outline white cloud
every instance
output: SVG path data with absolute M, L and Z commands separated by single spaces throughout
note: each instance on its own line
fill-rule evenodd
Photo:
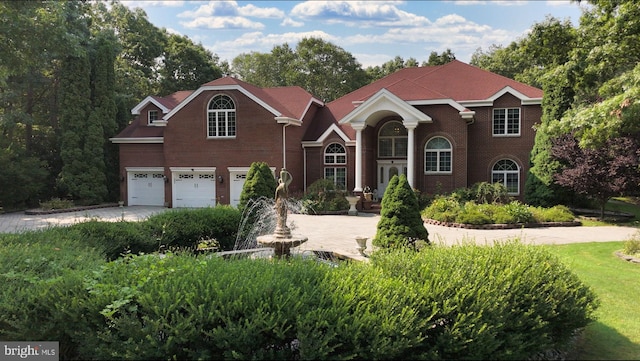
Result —
M 219 55 L 221 59 L 226 59 L 230 62 L 238 55 L 242 53 L 257 52 L 266 53 L 271 51 L 274 46 L 280 45 L 287 43 L 290 47 L 294 48 L 301 39 L 311 37 L 323 39 L 334 44 L 338 44 L 339 39 L 321 30 L 301 32 L 290 32 L 279 34 L 265 34 L 261 32 L 256 32 L 244 33 L 239 37 L 229 41 L 216 42 L 213 46 L 207 48 L 211 51 Z
M 286 17 L 280 24 L 281 26 L 288 27 L 300 27 L 304 26 L 304 22 L 302 22 L 296 21 L 288 17 Z
M 406 12 L 399 9 L 395 6 L 403 2 L 395 1 L 306 1 L 295 6 L 291 11 L 291 15 L 304 19 L 316 20 L 324 22 L 328 24 L 343 24 L 349 26 L 370 27 L 375 26 L 379 27 L 402 26 L 418 26 L 428 24 L 429 20 L 425 17 Z
M 189 21 L 181 22 L 183 26 L 190 28 L 225 29 L 262 29 L 266 26 L 259 22 L 254 21 L 249 18 L 284 18 L 285 14 L 282 10 L 272 7 L 260 7 L 250 4 L 240 7 L 236 1 L 219 1 L 213 0 L 203 4 L 193 11 L 185 11 L 177 15 L 182 18 L 193 18 Z
M 129 8 L 134 8 L 138 7 L 142 8 L 151 7 L 180 7 L 184 6 L 185 2 L 184 0 L 125 0 L 121 0 L 120 3 L 121 3 Z
M 255 22 L 243 17 L 224 17 L 210 16 L 208 17 L 198 17 L 191 21 L 183 22 L 179 23 L 187 28 L 224 29 L 262 29 L 265 27 L 263 23 Z
M 238 8 L 240 14 L 244 16 L 263 18 L 284 18 L 285 14 L 282 10 L 273 7 L 269 8 L 259 8 L 252 4 L 249 4 L 245 6 Z

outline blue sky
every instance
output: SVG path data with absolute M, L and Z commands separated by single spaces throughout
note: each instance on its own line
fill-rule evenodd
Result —
M 144 0 L 121 2 L 131 8 L 140 7 L 146 12 L 150 21 L 156 26 L 188 37 L 229 62 L 237 55 L 254 51 L 264 53 L 268 52 L 276 45 L 287 43 L 293 48 L 303 37 L 319 37 L 336 45 L 351 53 L 365 67 L 379 65 L 400 55 L 405 60 L 412 57 L 421 62 L 427 60 L 432 50 L 441 53 L 449 47 L 460 61 L 468 62 L 478 46 L 486 50 L 493 44 L 505 46 L 526 34 L 534 23 L 543 21 L 548 14 L 562 20 L 569 19 L 574 25 L 578 24 L 584 3 L 571 2 L 567 0 L 509 1 L 470 0 L 466 1 L 221 1 L 165 1 Z

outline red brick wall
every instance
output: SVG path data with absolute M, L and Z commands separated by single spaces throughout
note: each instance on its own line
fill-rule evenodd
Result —
M 520 168 L 520 199 L 523 200 L 524 187 L 529 166 L 529 156 L 534 143 L 535 135 L 533 125 L 539 122 L 541 115 L 541 107 L 537 105 L 533 106 L 522 106 L 520 100 L 510 94 L 506 94 L 493 102 L 493 107 L 476 108 L 475 122 L 469 126 L 469 170 L 468 185 L 483 181 L 491 181 L 491 168 L 498 160 L 507 158 L 516 162 Z M 510 108 L 519 107 L 521 111 L 520 137 L 494 137 L 492 133 L 492 116 L 494 108 Z
M 421 123 L 415 130 L 415 153 L 416 157 L 415 182 L 414 187 L 425 193 L 449 192 L 457 188 L 466 186 L 467 178 L 467 149 L 468 127 L 466 121 L 460 118 L 459 111 L 447 105 L 438 105 L 434 106 L 419 106 L 418 108 L 432 118 L 432 123 Z M 453 149 L 452 160 L 452 174 L 425 174 L 425 147 L 427 142 L 435 136 L 446 138 L 451 144 Z
M 216 174 L 229 179 L 228 167 L 249 167 L 252 162 L 263 161 L 276 168 L 277 174 L 283 164 L 282 145 L 282 125 L 277 123 L 274 115 L 238 91 L 207 91 L 200 94 L 171 118 L 165 131 L 164 153 L 167 167 L 216 167 Z M 236 104 L 236 137 L 232 139 L 207 139 L 206 112 L 209 101 L 216 95 L 221 93 L 230 96 Z M 301 140 L 303 127 L 288 126 L 286 130 L 287 166 L 294 178 L 289 190 L 295 192 L 302 188 L 302 157 Z M 229 204 L 229 181 L 216 186 L 216 197 L 220 203 Z

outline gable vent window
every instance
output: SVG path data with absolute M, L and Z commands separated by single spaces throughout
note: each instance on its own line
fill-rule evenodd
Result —
M 236 135 L 236 110 L 235 105 L 232 99 L 225 95 L 218 95 L 210 101 L 207 112 L 207 134 L 208 138 L 234 138 Z

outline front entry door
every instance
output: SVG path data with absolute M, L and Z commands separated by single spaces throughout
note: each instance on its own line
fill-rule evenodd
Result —
M 407 174 L 407 160 L 378 160 L 378 167 L 377 176 L 378 180 L 377 189 L 377 196 L 379 200 L 381 200 L 391 179 L 394 175 Z

